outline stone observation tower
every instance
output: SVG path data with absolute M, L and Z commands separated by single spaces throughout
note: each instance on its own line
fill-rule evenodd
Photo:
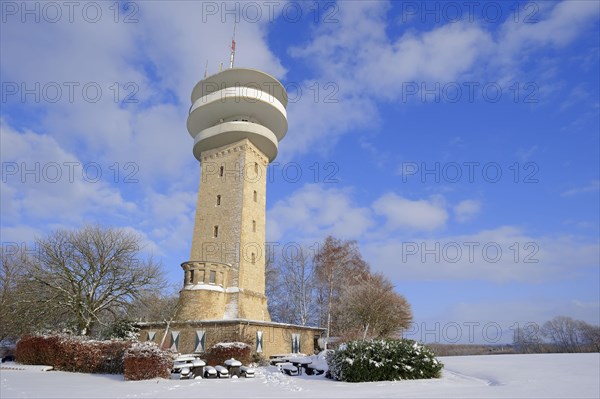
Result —
M 277 155 L 279 141 L 284 138 L 288 128 L 286 111 L 287 93 L 279 81 L 266 73 L 252 69 L 232 68 L 206 78 L 194 87 L 191 97 L 192 104 L 187 122 L 187 130 L 194 139 L 193 153 L 202 166 L 190 260 L 181 264 L 184 271 L 184 286 L 180 294 L 180 304 L 176 316 L 176 320 L 245 319 L 270 321 L 265 294 L 265 222 L 267 166 Z
M 230 69 L 205 78 L 195 85 L 192 94 L 187 129 L 194 140 L 193 153 L 200 163 L 201 173 L 190 258 L 181 265 L 184 272 L 183 284 L 173 321 L 139 322 L 140 338 L 156 342 L 177 352 L 202 354 L 217 343 L 242 341 L 250 345 L 254 354 L 264 356 L 285 353 L 313 353 L 324 329 L 271 322 L 265 294 L 265 221 L 267 166 L 277 155 L 279 141 L 284 138 L 288 128 L 286 108 L 287 94 L 282 84 L 272 76 L 254 69 L 233 68 L 234 40 L 233 42 Z

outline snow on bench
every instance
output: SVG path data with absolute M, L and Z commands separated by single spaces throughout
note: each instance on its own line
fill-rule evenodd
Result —
M 216 369 L 219 378 L 229 378 L 229 374 L 228 369 L 222 366 L 218 365 L 216 366 L 215 367 L 215 371 Z
M 236 378 L 241 376 L 240 368 L 243 364 L 241 362 L 233 358 L 226 360 L 224 363 L 231 377 L 236 377 Z
M 232 358 L 230 359 L 229 359 L 224 362 L 225 366 L 238 367 L 242 366 L 242 363 L 239 361 L 233 358 Z
M 207 378 L 217 378 L 218 374 L 216 369 L 214 367 L 210 366 L 206 366 L 204 369 L 204 377 Z
M 255 376 L 255 371 L 253 368 L 246 366 L 242 366 L 240 367 L 241 375 L 244 376 L 246 378 L 254 378 Z
M 283 363 L 294 361 L 295 359 L 302 358 L 306 357 L 306 355 L 301 353 L 289 353 L 287 354 L 279 354 L 271 355 L 269 359 L 271 365 L 277 365 Z
M 183 354 L 185 355 L 180 355 L 175 358 L 175 362 L 191 362 L 191 361 L 199 359 L 199 355 L 189 354 Z

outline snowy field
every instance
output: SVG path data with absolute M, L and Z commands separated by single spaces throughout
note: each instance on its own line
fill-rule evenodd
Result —
M 381 397 L 441 397 L 482 398 L 487 397 L 502 398 L 600 398 L 600 354 L 542 354 L 538 355 L 504 355 L 449 357 L 440 358 L 445 365 L 442 379 L 351 384 L 331 381 L 321 376 L 290 377 L 277 372 L 274 367 L 257 369 L 256 379 L 200 380 L 154 380 L 133 382 L 123 381 L 122 376 L 85 374 L 50 371 L 42 371 L 42 366 L 22 366 L 12 363 L 2 365 L 0 398 L 127 398 L 186 398 L 190 397 L 225 398 L 294 398 L 298 397 L 311 398 L 354 397 L 358 398 Z M 25 370 L 10 370 L 6 366 Z

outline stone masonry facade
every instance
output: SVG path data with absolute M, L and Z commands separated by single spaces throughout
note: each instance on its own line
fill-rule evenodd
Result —
M 201 178 L 197 204 L 190 260 L 181 264 L 184 271 L 184 286 L 180 294 L 180 301 L 175 319 L 181 321 L 197 320 L 242 319 L 270 321 L 265 294 L 265 223 L 267 158 L 248 138 L 232 144 L 201 153 Z
M 267 359 L 273 355 L 295 353 L 312 354 L 314 350 L 318 348 L 316 341 L 322 331 L 315 328 L 268 322 L 262 322 L 243 320 L 220 321 L 196 321 L 171 323 L 167 330 L 165 323 L 141 323 L 140 340 L 155 342 L 180 353 L 202 353 L 220 342 L 244 342 L 250 345 L 253 352 Z

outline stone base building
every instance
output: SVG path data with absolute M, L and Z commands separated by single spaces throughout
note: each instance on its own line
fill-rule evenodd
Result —
M 167 336 L 163 346 L 179 353 L 201 353 L 220 342 L 244 342 L 250 345 L 253 352 L 267 359 L 274 355 L 296 353 L 312 354 L 319 350 L 317 341 L 321 336 L 322 330 L 317 328 L 278 323 L 238 319 L 234 320 L 211 320 L 179 322 L 172 322 L 167 330 L 166 323 L 140 323 L 142 331 L 139 339 L 161 343 L 166 332 Z

